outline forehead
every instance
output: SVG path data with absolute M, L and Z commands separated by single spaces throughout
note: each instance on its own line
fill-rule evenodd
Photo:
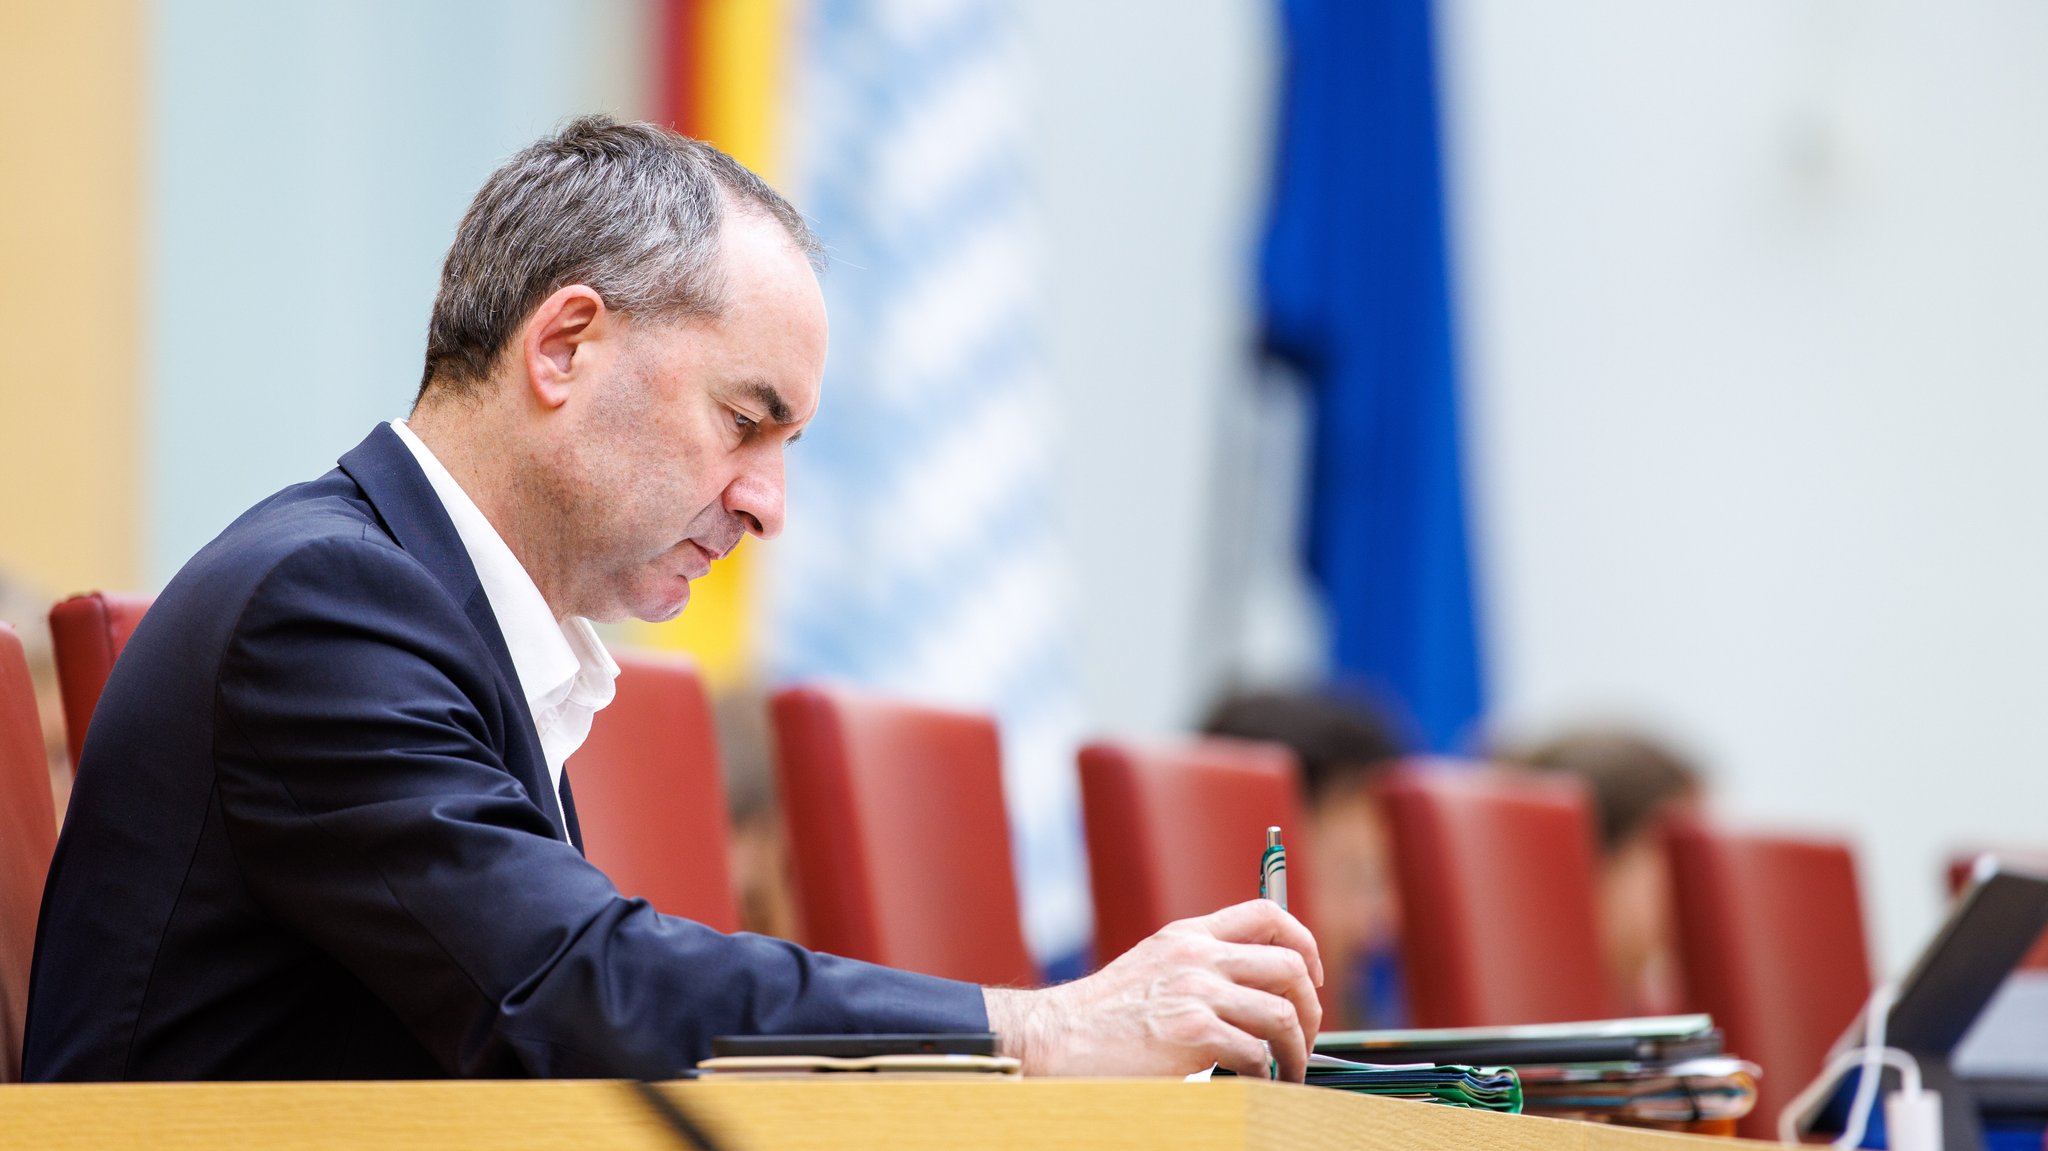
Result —
M 826 358 L 828 328 L 823 295 L 809 260 L 779 222 L 761 212 L 729 212 L 721 231 L 721 268 L 726 288 L 726 306 L 720 314 L 701 322 L 716 351 L 733 371 L 727 379 L 758 379 L 773 386 L 795 410 L 792 414 L 798 420 L 809 418 Z
M 742 211 L 728 213 L 720 229 L 719 272 L 725 286 L 725 318 L 760 318 L 772 322 L 813 323 L 823 330 L 824 305 L 817 275 L 808 257 L 780 223 L 762 212 Z

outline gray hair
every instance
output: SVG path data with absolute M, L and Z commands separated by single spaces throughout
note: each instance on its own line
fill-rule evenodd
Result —
M 727 303 L 717 238 L 727 207 L 764 212 L 781 224 L 815 269 L 822 270 L 823 248 L 797 210 L 758 176 L 713 146 L 647 122 L 621 123 L 601 114 L 578 118 L 510 158 L 491 175 L 466 212 L 446 258 L 430 321 L 420 397 L 432 387 L 463 395 L 487 378 L 520 325 L 552 293 L 568 284 L 586 284 L 617 312 L 667 319 L 717 316 Z

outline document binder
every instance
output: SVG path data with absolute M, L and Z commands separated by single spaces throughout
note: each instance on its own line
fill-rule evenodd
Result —
M 1327 1032 L 1317 1037 L 1315 1051 L 1347 1059 L 1383 1063 L 1401 1063 L 1421 1061 L 1504 1065 L 1582 1063 L 1666 1063 L 1723 1053 L 1722 1037 L 1707 1014 L 1678 1015 L 1499 1027 Z
M 1756 1103 L 1756 1066 L 1723 1054 L 1722 1034 L 1705 1014 L 1695 1014 L 1504 1027 L 1325 1033 L 1314 1046 L 1318 1054 L 1379 1063 L 1404 1063 L 1497 1065 L 1517 1075 L 1523 1112 L 1535 1114 L 1657 1126 L 1680 1126 L 1729 1121 L 1746 1115 Z

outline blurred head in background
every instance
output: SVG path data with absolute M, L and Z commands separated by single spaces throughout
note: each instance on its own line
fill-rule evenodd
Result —
M 1305 846 L 1315 872 L 1308 915 L 1329 974 L 1325 987 L 1325 1027 L 1397 1026 L 1405 1020 L 1405 1004 L 1396 955 L 1398 909 L 1390 869 L 1385 818 L 1370 789 L 1371 780 L 1405 753 L 1387 720 L 1364 701 L 1308 692 L 1254 692 L 1229 695 L 1217 704 L 1204 725 L 1206 733 L 1283 744 L 1294 752 L 1302 767 L 1309 819 Z
M 1569 773 L 1586 781 L 1592 794 L 1601 855 L 1600 891 L 1603 950 L 1616 1004 L 1625 1014 L 1654 1014 L 1677 1010 L 1679 995 L 1669 880 L 1657 830 L 1662 816 L 1698 801 L 1702 789 L 1700 773 L 1689 759 L 1645 733 L 1619 727 L 1589 727 L 1566 731 L 1546 741 L 1500 754 L 1502 762 L 1534 770 Z

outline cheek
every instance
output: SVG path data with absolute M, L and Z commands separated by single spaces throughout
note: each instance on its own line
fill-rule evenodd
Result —
M 633 412 L 631 422 L 611 426 L 605 449 L 592 473 L 603 478 L 592 495 L 598 527 L 592 534 L 603 537 L 603 546 L 622 561 L 637 564 L 659 563 L 683 539 L 709 533 L 719 526 L 719 488 L 711 465 L 720 457 L 705 445 L 714 428 L 703 426 L 703 417 L 686 418 L 656 407 Z
M 635 451 L 621 461 L 622 483 L 631 485 L 636 505 L 645 512 L 663 514 L 676 525 L 692 522 L 706 507 L 716 502 L 718 488 L 717 466 L 724 457 L 708 442 L 705 428 L 680 428 L 651 425 L 637 438 Z
M 683 479 L 642 474 L 622 481 L 615 490 L 609 534 L 633 562 L 654 564 L 666 570 L 687 539 L 716 535 L 719 511 L 714 502 L 708 507 L 706 495 Z

